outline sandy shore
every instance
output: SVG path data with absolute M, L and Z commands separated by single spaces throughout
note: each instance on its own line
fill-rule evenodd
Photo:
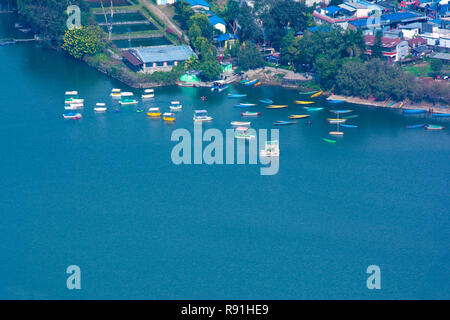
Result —
M 348 103 L 364 105 L 372 106 L 377 107 L 391 108 L 414 109 L 419 109 L 426 110 L 432 113 L 450 113 L 450 107 L 442 108 L 437 106 L 433 106 L 433 104 L 429 103 L 422 103 L 418 104 L 410 103 L 395 102 L 392 104 L 393 101 L 374 101 L 367 99 L 357 97 L 353 97 L 340 95 L 332 95 L 327 98 L 327 100 L 342 100 Z

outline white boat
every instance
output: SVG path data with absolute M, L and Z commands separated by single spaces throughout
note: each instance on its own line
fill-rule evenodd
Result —
M 81 113 L 77 113 L 69 112 L 71 113 L 67 113 L 63 114 L 63 117 L 66 119 L 80 119 L 82 117 Z
M 65 106 L 65 110 L 75 110 L 83 108 L 85 106 L 82 104 L 71 104 L 67 106 Z
M 256 137 L 254 136 L 256 135 L 252 135 L 248 133 L 249 128 L 245 127 L 237 127 L 235 130 L 235 138 L 237 139 L 241 139 L 250 140 Z
M 96 103 L 96 107 L 95 105 L 94 110 L 96 112 L 104 112 L 108 109 L 107 108 L 105 103 Z
M 278 141 L 267 141 L 265 145 L 265 146 L 264 150 L 260 150 L 260 156 L 265 157 L 276 157 L 280 155 L 279 145 Z
M 178 111 L 182 110 L 182 105 L 172 105 L 168 108 L 170 108 L 170 110 L 174 111 Z
M 195 110 L 194 112 L 194 116 L 193 118 L 194 122 L 198 122 L 211 121 L 213 118 L 207 115 L 207 111 L 205 110 Z
M 73 98 L 69 98 L 65 100 L 65 104 L 84 104 L 84 99 L 77 99 Z
M 78 95 L 78 91 L 67 91 L 66 90 L 65 95 L 70 96 L 74 96 Z
M 152 97 L 156 96 L 154 94 L 154 89 L 146 89 L 145 91 L 144 89 L 144 94 L 141 95 L 142 99 L 154 98 Z
M 171 101 L 171 104 L 174 105 L 179 105 L 180 103 L 180 101 Z
M 119 102 L 119 104 L 123 105 L 127 105 L 138 104 L 138 101 L 134 99 L 121 99 Z
M 231 125 L 236 126 L 248 126 L 252 123 L 251 122 L 235 121 L 231 122 Z
M 131 92 L 122 92 L 121 95 L 123 97 L 128 97 L 133 96 L 135 95 Z
M 120 98 L 121 96 L 121 89 L 112 89 L 111 94 L 110 93 L 111 97 L 115 97 Z

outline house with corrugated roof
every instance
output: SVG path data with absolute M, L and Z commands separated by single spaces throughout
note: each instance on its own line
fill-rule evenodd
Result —
M 158 71 L 171 71 L 173 67 L 188 60 L 192 56 L 196 56 L 192 49 L 186 45 L 182 45 L 178 46 L 174 45 L 166 45 L 162 46 L 144 47 L 126 50 L 122 53 L 124 61 L 129 67 L 135 71 L 141 71 L 151 73 Z
M 383 56 L 388 62 L 392 63 L 403 59 L 409 54 L 409 50 L 408 43 L 406 40 L 399 38 L 390 38 L 382 37 L 382 52 Z M 375 43 L 376 37 L 372 35 L 367 35 L 363 38 L 365 39 L 366 47 L 367 48 L 365 53 L 370 56 L 372 55 L 372 50 Z

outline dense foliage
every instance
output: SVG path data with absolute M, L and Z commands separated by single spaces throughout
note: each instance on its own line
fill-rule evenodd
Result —
M 82 12 L 81 20 L 83 25 L 90 24 L 91 21 L 87 6 L 84 1 L 80 0 L 17 0 L 18 13 L 22 21 L 26 21 L 37 32 L 47 39 L 56 40 L 60 41 L 64 35 L 67 29 L 66 25 L 68 17 L 66 11 L 68 6 L 73 5 L 79 6 Z
M 90 26 L 84 27 L 71 29 L 66 31 L 64 38 L 63 49 L 67 51 L 71 55 L 77 59 L 81 59 L 86 55 L 94 55 L 101 52 L 105 51 L 105 46 L 107 42 L 107 36 L 101 28 L 97 26 Z
M 244 70 L 252 69 L 261 67 L 263 64 L 263 60 L 261 52 L 260 52 L 256 46 L 250 43 L 240 47 L 238 54 L 238 57 L 240 68 Z

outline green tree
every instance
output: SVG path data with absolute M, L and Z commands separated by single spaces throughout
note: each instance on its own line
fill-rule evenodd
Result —
M 198 37 L 199 37 L 202 35 L 201 30 L 199 26 L 195 24 L 194 24 L 189 28 L 189 32 L 188 34 L 189 38 L 192 43 L 195 43 Z
M 241 46 L 238 55 L 238 60 L 240 67 L 244 70 L 252 69 L 257 68 L 262 66 L 264 61 L 261 53 L 258 49 L 254 44 L 249 43 L 245 45 Z
M 194 24 L 198 26 L 200 28 L 202 36 L 210 41 L 212 40 L 213 36 L 213 32 L 214 28 L 211 25 L 206 15 L 200 13 L 196 13 L 189 19 L 188 24 L 189 28 L 193 26 Z
M 67 30 L 64 37 L 64 42 L 62 48 L 75 58 L 80 59 L 87 55 L 94 55 L 101 52 L 105 51 L 105 46 L 107 42 L 107 36 L 100 27 L 96 26 L 90 26 L 86 27 L 76 28 L 69 30 Z
M 430 65 L 431 69 L 435 72 L 438 72 L 442 70 L 443 64 L 442 60 L 434 58 L 434 59 L 431 60 Z
M 188 27 L 188 22 L 191 17 L 196 13 L 191 9 L 190 4 L 185 1 L 181 0 L 179 0 L 175 2 L 174 7 L 175 14 L 174 19 L 178 21 L 182 29 L 186 30 L 190 27 Z
M 214 80 L 218 78 L 222 72 L 222 70 L 221 66 L 219 62 L 214 60 L 207 60 L 200 63 L 199 68 L 201 72 L 201 75 L 204 79 L 209 81 Z
M 252 10 L 251 7 L 246 4 L 246 2 L 243 2 L 240 8 L 239 14 L 237 18 L 240 28 L 239 34 L 242 41 L 250 40 L 255 41 L 260 37 L 261 31 L 259 27 L 256 23 L 255 15 Z
M 372 58 L 378 59 L 382 59 L 383 57 L 383 53 L 382 38 L 382 34 L 380 30 L 377 30 L 374 43 L 372 47 Z

